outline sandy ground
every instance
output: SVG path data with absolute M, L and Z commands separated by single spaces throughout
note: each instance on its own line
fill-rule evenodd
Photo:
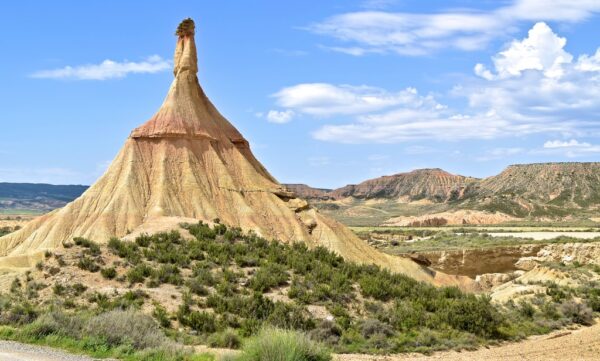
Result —
M 339 355 L 335 356 L 335 361 L 403 361 L 407 360 L 420 361 L 444 360 L 451 361 L 473 361 L 484 360 L 488 361 L 501 360 L 546 361 L 583 361 L 600 360 L 600 324 L 598 321 L 595 325 L 571 331 L 561 330 L 547 335 L 532 337 L 522 342 L 508 344 L 472 351 L 457 352 L 453 351 L 441 352 L 428 356 L 417 354 L 394 355 L 388 356 L 348 355 Z
M 486 233 L 493 237 L 504 237 L 527 238 L 531 238 L 537 240 L 547 240 L 559 237 L 560 236 L 566 236 L 581 239 L 590 239 L 600 237 L 600 232 L 565 232 L 510 232 Z
M 69 354 L 58 350 L 42 346 L 24 344 L 16 342 L 0 340 L 0 360 L 3 361 L 94 361 L 95 359 L 85 356 Z M 102 359 L 105 361 L 116 361 L 118 360 Z

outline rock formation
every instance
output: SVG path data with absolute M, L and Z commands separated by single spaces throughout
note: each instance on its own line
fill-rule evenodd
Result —
M 365 181 L 357 185 L 349 185 L 335 190 L 330 193 L 332 197 L 338 199 L 351 196 L 357 198 L 363 199 L 380 198 L 398 198 L 402 197 L 409 201 L 424 199 L 430 200 L 436 202 L 441 202 L 457 199 L 461 197 L 466 185 L 476 180 L 475 179 L 458 175 L 451 174 L 443 170 L 437 169 L 420 169 L 405 173 L 381 177 Z
M 292 192 L 297 196 L 304 199 L 309 199 L 326 200 L 333 198 L 327 194 L 332 191 L 331 189 L 315 188 L 309 186 L 305 184 L 283 184 L 288 190 Z
M 484 211 L 468 210 L 456 210 L 458 211 L 444 212 L 431 214 L 420 216 L 402 216 L 390 218 L 383 223 L 382 226 L 399 226 L 420 227 L 454 225 L 486 225 L 499 224 L 505 222 L 517 220 L 517 218 L 499 212 L 493 213 Z
M 197 60 L 193 20 L 187 19 L 178 27 L 174 63 L 174 80 L 164 102 L 156 114 L 144 124 L 133 131 L 104 175 L 81 196 L 64 207 L 33 220 L 21 230 L 0 238 L 0 267 L 30 266 L 40 258 L 43 250 L 61 247 L 62 242 L 77 236 L 84 237 L 100 242 L 106 242 L 112 237 L 123 237 L 139 229 L 152 229 L 149 224 L 172 224 L 178 219 L 211 221 L 217 218 L 223 223 L 254 232 L 264 237 L 288 242 L 303 241 L 312 247 L 324 246 L 351 261 L 377 264 L 421 280 L 441 284 L 471 284 L 469 279 L 437 273 L 406 258 L 390 256 L 374 250 L 339 223 L 323 216 L 277 182 L 254 157 L 246 140 L 229 121 L 223 117 L 205 95 L 197 79 Z
M 464 207 L 489 210 L 496 210 L 519 217 L 531 216 L 536 217 L 563 217 L 595 210 L 600 204 L 600 162 L 565 162 L 561 163 L 542 163 L 511 165 L 504 170 L 498 175 L 486 178 L 467 187 L 462 205 Z

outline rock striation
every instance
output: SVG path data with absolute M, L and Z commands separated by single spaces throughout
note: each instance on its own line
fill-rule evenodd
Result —
M 455 211 L 435 213 L 421 216 L 402 216 L 390 218 L 383 223 L 382 226 L 397 226 L 420 227 L 435 227 L 449 225 L 485 225 L 500 224 L 504 222 L 517 220 L 517 218 L 498 212 L 495 213 L 483 211 L 469 210 L 459 210 Z
M 398 198 L 402 197 L 409 201 L 425 199 L 437 202 L 444 202 L 461 198 L 465 188 L 470 183 L 476 179 L 449 173 L 441 169 L 436 168 L 434 169 L 420 169 L 405 173 L 401 173 L 389 176 L 385 176 L 365 181 L 356 185 L 349 185 L 335 190 L 331 192 L 332 197 L 338 199 L 352 196 L 352 197 L 364 199 L 379 198 Z
M 148 225 L 161 224 L 174 225 L 174 219 L 211 221 L 217 218 L 223 223 L 250 231 L 267 238 L 290 242 L 303 241 L 311 247 L 323 246 L 352 261 L 377 264 L 396 272 L 401 272 L 419 280 L 440 284 L 456 284 L 467 288 L 472 284 L 469 278 L 452 276 L 433 271 L 406 258 L 387 255 L 376 251 L 341 224 L 322 215 L 276 181 L 253 155 L 248 142 L 228 120 L 223 117 L 207 97 L 199 84 L 194 22 L 188 18 L 178 27 L 174 63 L 174 80 L 161 107 L 151 119 L 131 132 L 124 145 L 104 175 L 78 198 L 64 207 L 37 218 L 23 228 L 0 239 L 0 267 L 29 267 L 40 258 L 43 250 L 59 248 L 63 242 L 78 236 L 105 243 L 112 237 L 123 237 L 140 229 L 157 229 Z

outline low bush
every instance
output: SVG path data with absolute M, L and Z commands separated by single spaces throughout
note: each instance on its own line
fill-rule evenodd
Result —
M 93 258 L 87 256 L 83 256 L 79 259 L 78 266 L 79 268 L 93 273 L 100 271 L 100 267 Z
M 282 265 L 272 263 L 268 263 L 260 268 L 255 274 L 254 276 L 250 281 L 250 287 L 255 291 L 261 292 L 265 292 L 275 287 L 280 286 L 288 282 L 289 276 Z
M 243 346 L 241 354 L 235 357 L 234 360 L 239 361 L 328 361 L 332 359 L 330 351 L 320 343 L 313 341 L 305 334 L 295 331 L 270 328 L 265 328 L 256 336 L 247 341 Z
M 101 254 L 101 252 L 100 248 L 98 244 L 85 238 L 79 237 L 75 237 L 73 240 L 75 244 L 75 245 L 87 248 L 87 253 L 93 256 L 96 256 Z
M 67 314 L 62 311 L 52 311 L 42 315 L 33 322 L 24 328 L 24 333 L 30 336 L 38 339 L 50 335 L 54 335 L 74 337 L 80 336 L 85 324 L 85 319 L 80 316 L 71 315 Z
M 153 305 L 155 306 L 154 310 L 152 314 L 157 321 L 161 327 L 168 328 L 171 326 L 171 321 L 168 314 L 167 310 L 161 305 L 157 303 L 157 304 Z
M 115 268 L 113 267 L 107 267 L 100 270 L 102 276 L 106 279 L 112 280 L 113 279 L 117 276 L 117 272 Z
M 560 308 L 563 315 L 568 318 L 574 323 L 584 325 L 592 325 L 594 321 L 594 315 L 592 310 L 587 304 L 571 300 L 562 303 Z
M 226 331 L 218 332 L 214 333 L 208 337 L 208 345 L 212 347 L 226 348 L 231 349 L 236 349 L 240 348 L 241 344 L 241 339 L 235 331 L 231 329 L 224 330 Z
M 130 344 L 136 349 L 140 349 L 157 348 L 172 345 L 172 342 L 162 332 L 157 324 L 151 317 L 132 310 L 113 310 L 90 318 L 84 328 L 84 333 L 90 336 L 94 336 L 106 341 L 108 345 L 113 346 L 126 345 Z
M 126 275 L 128 280 L 131 284 L 139 283 L 143 283 L 145 279 L 153 274 L 153 270 L 150 266 L 145 263 L 141 263 L 130 269 L 129 270 Z
M 108 243 L 109 250 L 120 257 L 128 260 L 132 264 L 136 264 L 140 262 L 141 256 L 139 251 L 139 247 L 135 243 L 121 240 L 117 238 L 111 238 Z
M 188 311 L 186 312 L 184 308 L 180 308 L 178 315 L 178 320 L 182 325 L 187 326 L 196 331 L 203 333 L 212 333 L 217 330 L 216 321 L 215 315 L 206 312 L 192 311 Z

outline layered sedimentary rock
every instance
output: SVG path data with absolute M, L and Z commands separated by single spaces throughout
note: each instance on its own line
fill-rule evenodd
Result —
M 436 213 L 422 216 L 404 216 L 394 217 L 387 220 L 381 225 L 386 226 L 399 226 L 422 227 L 432 226 L 434 227 L 448 225 L 484 225 L 499 224 L 505 222 L 517 220 L 517 218 L 498 212 L 494 213 L 482 211 L 470 210 L 456 210 L 458 211 Z
M 223 223 L 254 232 L 264 237 L 289 242 L 304 241 L 311 247 L 324 246 L 351 261 L 377 264 L 422 280 L 440 284 L 452 284 L 471 285 L 468 279 L 437 273 L 406 258 L 393 257 L 374 250 L 339 223 L 323 216 L 277 182 L 254 157 L 246 140 L 229 121 L 223 117 L 205 95 L 197 79 L 197 61 L 193 22 L 189 19 L 180 24 L 174 60 L 174 79 L 164 103 L 152 118 L 132 132 L 121 150 L 104 175 L 81 196 L 67 205 L 32 221 L 19 231 L 0 238 L 0 266 L 30 266 L 44 250 L 60 247 L 63 242 L 77 236 L 84 237 L 100 242 L 106 242 L 112 237 L 123 237 L 140 229 L 152 229 L 151 224 L 174 224 L 174 218 L 210 221 L 218 218 Z
M 357 198 L 365 199 L 376 198 L 398 198 L 403 197 L 410 201 L 415 200 L 425 199 L 437 202 L 442 202 L 461 198 L 465 187 L 476 179 L 452 174 L 440 169 L 419 169 L 406 173 L 402 173 L 394 175 L 381 177 L 365 181 L 356 185 L 349 185 L 335 190 L 330 193 L 332 197 L 338 199 L 351 196 Z

